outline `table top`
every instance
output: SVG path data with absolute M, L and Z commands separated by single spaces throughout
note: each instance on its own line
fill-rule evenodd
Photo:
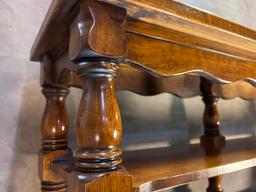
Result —
M 93 52 L 94 56 L 98 54 L 107 56 L 110 54 L 103 51 L 108 49 L 103 48 L 94 43 L 89 42 L 93 35 L 97 37 L 97 30 L 93 30 L 97 24 L 104 22 L 104 18 L 94 17 L 100 11 L 95 4 L 99 5 L 105 9 L 113 9 L 110 7 L 117 7 L 126 12 L 125 22 L 119 28 L 123 28 L 125 41 L 124 53 L 120 55 L 122 63 L 144 70 L 155 76 L 165 77 L 189 74 L 195 74 L 199 76 L 207 78 L 214 82 L 225 83 L 237 81 L 242 79 L 254 86 L 256 85 L 256 31 L 244 26 L 173 0 L 88 0 L 88 7 L 92 8 L 90 13 L 86 13 L 88 21 L 86 19 L 82 22 L 88 24 L 91 18 L 95 24 L 91 26 L 88 36 L 89 48 Z M 51 60 L 55 61 L 66 53 L 70 47 L 69 43 L 70 39 L 70 26 L 76 19 L 82 9 L 81 1 L 77 0 L 60 0 L 52 1 L 51 5 L 31 51 L 31 60 L 36 61 L 43 61 L 45 54 Z M 111 35 L 106 33 L 105 39 L 112 38 Z M 90 56 L 88 51 L 84 56 Z
M 210 40 L 221 42 L 223 44 L 232 45 L 243 50 L 245 50 L 239 54 L 249 59 L 255 59 L 256 43 L 256 31 L 249 28 L 225 19 L 178 2 L 171 0 L 160 0 L 162 1 L 153 0 L 98 0 L 100 1 L 126 8 L 129 16 L 131 18 L 161 26 L 200 37 Z M 60 0 L 58 1 L 53 1 L 49 9 L 46 17 L 42 25 L 35 42 L 31 51 L 31 59 L 35 61 L 39 61 L 43 54 L 51 49 L 54 49 L 59 42 L 47 41 L 46 43 L 44 40 L 50 40 L 55 39 L 60 35 L 62 39 L 68 39 L 68 30 L 71 18 L 74 15 L 79 11 L 75 7 L 79 5 L 79 0 Z M 45 44 L 49 45 L 42 50 L 42 47 L 46 46 Z M 54 34 L 50 32 L 54 30 Z

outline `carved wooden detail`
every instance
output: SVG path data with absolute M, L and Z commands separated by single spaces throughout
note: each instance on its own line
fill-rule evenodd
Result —
M 67 138 L 69 125 L 67 111 L 65 105 L 65 99 L 68 93 L 68 90 L 64 89 L 48 88 L 44 88 L 43 91 L 42 91 L 46 98 L 46 105 L 42 121 L 42 133 L 43 137 L 42 141 L 44 149 L 48 149 L 53 150 L 67 148 Z
M 209 185 L 207 189 L 207 192 L 224 192 L 224 190 L 223 190 L 221 185 L 222 177 L 223 176 L 217 176 L 215 177 L 209 178 Z
M 79 67 L 77 71 L 78 74 L 83 83 L 83 92 L 76 120 L 76 135 L 78 147 L 79 148 L 75 153 L 76 165 L 79 170 L 95 171 L 110 170 L 118 168 L 122 161 L 120 157 L 121 155 L 121 151 L 118 147 L 121 140 L 122 131 L 120 114 L 115 92 L 114 75 L 115 77 L 118 68 L 116 64 L 109 62 L 105 62 L 97 62 L 79 63 Z
M 200 76 L 192 73 L 178 75 L 172 76 L 161 76 L 161 75 L 147 70 L 140 67 L 132 66 L 125 64 L 120 64 L 117 76 L 115 79 L 116 89 L 118 91 L 127 90 L 142 95 L 154 95 L 166 92 L 185 98 L 197 96 L 201 94 L 200 87 Z M 82 88 L 82 82 L 76 73 L 77 65 L 71 61 L 67 62 L 67 54 L 64 54 L 56 63 L 51 63 L 47 58 L 42 65 L 41 76 L 41 85 L 53 85 L 58 87 L 62 87 L 64 86 Z M 224 83 L 216 82 L 217 80 L 213 81 L 211 91 L 218 97 L 224 99 L 231 99 L 239 97 L 246 100 L 251 100 L 256 98 L 256 90 L 254 86 L 251 82 L 244 81 L 242 80 L 230 83 Z M 55 66 L 53 71 L 51 65 Z M 212 78 L 207 78 L 210 80 Z
M 41 181 L 42 192 L 62 192 L 66 191 L 67 184 L 65 180 L 52 171 L 51 167 L 53 162 L 57 160 L 63 160 L 71 157 L 71 152 L 68 148 L 68 143 L 67 139 L 68 135 L 68 126 L 69 128 L 67 112 L 65 105 L 65 99 L 68 93 L 68 89 L 48 88 L 44 88 L 42 91 L 46 98 L 46 105 L 43 116 L 41 130 L 42 128 L 42 150 L 40 151 L 39 166 L 39 174 Z
M 218 156 L 221 151 L 225 145 L 225 137 L 220 134 L 220 116 L 217 107 L 217 103 L 218 99 L 212 92 L 212 84 L 209 80 L 202 78 L 201 77 L 201 82 L 200 86 L 205 107 L 203 119 L 204 131 L 204 135 L 200 137 L 201 144 L 205 151 L 206 156 Z M 209 185 L 207 189 L 207 192 L 220 192 L 225 191 L 222 189 L 221 182 L 222 178 L 219 174 L 218 176 L 210 178 L 209 179 Z
M 76 169 L 72 164 L 72 162 L 64 164 L 62 163 L 56 162 L 53 166 L 54 171 L 59 175 L 65 178 L 69 181 L 68 184 L 68 191 L 72 192 L 75 191 L 79 191 L 106 192 L 137 192 L 136 188 L 133 187 L 133 183 L 132 176 L 128 174 L 126 170 L 122 168 L 118 170 L 106 172 L 78 172 L 74 169 Z
M 204 134 L 201 138 L 201 143 L 203 147 L 207 150 L 214 149 L 221 149 L 225 144 L 225 139 L 220 133 L 220 129 L 219 131 L 220 125 L 220 118 L 219 113 L 217 108 L 217 104 L 218 98 L 212 93 L 211 88 L 212 87 L 211 82 L 203 78 L 201 78 L 201 85 L 200 85 L 202 93 L 203 101 L 205 104 L 205 108 L 203 118 L 204 130 Z
M 70 27 L 69 56 L 70 60 L 75 60 L 83 58 L 105 57 L 114 57 L 118 58 L 124 56 L 125 49 L 124 38 L 124 24 L 126 16 L 126 12 L 125 9 L 120 8 L 94 0 L 82 0 L 80 4 L 80 10 L 77 18 L 73 22 Z
M 40 30 L 33 46 L 31 50 L 31 59 L 34 60 L 40 61 L 44 58 L 45 54 L 48 54 L 48 57 L 52 59 L 56 59 L 68 48 L 68 44 L 69 38 L 65 38 L 69 35 L 69 27 L 60 27 L 58 24 L 62 26 L 68 26 L 72 21 L 74 17 L 77 13 L 80 0 L 59 0 L 57 1 L 52 1 L 51 5 L 48 11 L 45 19 Z M 52 34 L 46 36 L 44 34 Z
M 161 74 L 162 76 L 177 75 L 187 73 L 192 73 L 215 80 L 222 82 L 229 81 L 235 81 L 249 77 L 256 78 L 256 71 L 255 62 L 249 61 L 243 59 L 216 53 L 202 49 L 195 49 L 188 45 L 182 45 L 175 43 L 157 39 L 146 36 L 130 33 L 126 33 L 127 42 L 126 63 L 135 66 L 139 66 L 147 68 L 151 71 Z M 248 78 L 248 81 L 252 81 L 253 85 L 256 82 Z M 152 57 L 152 55 L 157 55 L 157 57 Z
M 78 148 L 74 155 L 77 169 L 81 171 L 93 172 L 113 170 L 119 168 L 121 163 L 121 151 L 118 146 L 121 140 L 122 129 L 121 124 L 121 119 L 118 105 L 115 94 L 115 89 L 114 78 L 117 72 L 118 66 L 117 64 L 124 55 L 125 50 L 124 25 L 126 18 L 126 13 L 125 9 L 120 8 L 94 0 L 82 0 L 80 3 L 80 9 L 78 15 L 70 26 L 69 59 L 73 61 L 77 66 L 74 71 L 79 76 L 83 88 L 83 92 L 76 120 L 76 137 Z
M 117 192 L 147 192 L 179 185 L 202 178 L 209 178 L 208 192 L 222 192 L 221 175 L 233 171 L 255 166 L 255 153 L 250 140 L 247 144 L 237 145 L 227 144 L 219 129 L 219 114 L 217 108 L 218 98 L 229 99 L 240 97 L 247 100 L 256 98 L 256 32 L 253 30 L 172 0 L 140 0 L 59 0 L 53 1 L 31 51 L 31 60 L 41 62 L 41 85 L 47 101 L 42 123 L 42 147 L 39 160 L 39 173 L 42 184 L 42 191 L 47 192 L 82 191 Z M 128 153 L 124 153 L 124 164 L 121 158 L 122 152 L 119 148 L 122 133 L 121 120 L 115 91 L 126 90 L 143 95 L 154 95 L 164 92 L 171 93 L 181 97 L 190 97 L 202 95 L 205 104 L 204 119 L 204 134 L 201 138 L 201 145 L 203 150 L 196 146 L 185 147 L 175 151 L 168 149 L 149 150 Z M 77 115 L 75 129 L 78 148 L 75 152 L 73 160 L 67 144 L 68 126 L 68 120 L 65 104 L 65 99 L 68 93 L 67 87 L 83 88 L 81 101 Z M 236 145 L 240 150 L 234 151 Z M 122 167 L 123 163 L 126 169 Z

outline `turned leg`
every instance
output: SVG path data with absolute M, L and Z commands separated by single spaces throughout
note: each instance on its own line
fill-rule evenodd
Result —
M 78 148 L 74 155 L 76 168 L 81 171 L 88 172 L 94 172 L 114 170 L 120 167 L 121 161 L 121 151 L 118 146 L 120 143 L 122 131 L 121 124 L 121 119 L 118 105 L 115 93 L 114 78 L 118 68 L 116 64 L 110 62 L 101 61 L 97 62 L 89 62 L 79 63 L 77 73 L 83 83 L 83 91 L 81 101 L 77 115 L 76 122 L 76 129 L 75 129 Z
M 209 185 L 207 189 L 207 192 L 222 192 L 225 190 L 223 190 L 221 185 L 222 177 L 223 176 L 214 176 L 216 177 L 209 178 Z
M 68 180 L 74 183 L 73 188 L 70 184 L 72 190 L 76 191 L 101 192 L 133 192 L 131 176 L 121 167 L 122 160 L 121 156 L 122 152 L 119 147 L 122 134 L 121 118 L 115 92 L 115 83 L 114 79 L 117 73 L 119 64 L 124 58 L 126 52 L 125 35 L 126 10 L 115 6 L 108 5 L 100 1 L 90 0 L 80 2 L 79 13 L 70 26 L 69 51 L 69 59 L 75 64 L 74 71 L 79 77 L 81 81 L 83 89 L 80 105 L 77 114 L 75 128 L 76 141 L 78 148 L 74 154 L 74 166 L 71 174 L 66 172 L 66 175 L 70 176 Z
M 205 151 L 206 155 L 218 155 L 223 147 L 225 146 L 225 137 L 220 134 L 220 128 L 219 130 L 220 121 L 220 117 L 218 112 L 217 105 L 218 98 L 215 97 L 211 91 L 211 83 L 207 80 L 202 78 L 201 81 L 201 89 L 204 105 L 205 103 L 205 108 L 203 117 L 204 131 L 204 135 L 200 137 L 201 144 Z M 217 176 L 209 179 L 209 185 L 207 189 L 207 192 L 223 192 L 224 190 L 222 189 L 221 182 L 221 176 Z
M 68 89 L 50 88 L 43 88 L 42 92 L 46 98 L 46 104 L 42 120 L 41 128 L 42 134 L 42 149 L 40 150 L 39 167 L 39 175 L 41 182 L 41 188 L 42 192 L 66 192 L 67 184 L 65 180 L 57 175 L 51 170 L 51 166 L 53 162 L 60 158 L 64 160 L 71 155 L 71 151 L 68 149 L 67 142 L 68 129 L 69 125 L 68 121 L 68 117 L 65 105 L 65 99 L 68 93 Z

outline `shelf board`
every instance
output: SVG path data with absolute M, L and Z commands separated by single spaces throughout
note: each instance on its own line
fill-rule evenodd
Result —
M 252 167 L 256 165 L 256 139 L 248 138 L 247 139 L 227 141 L 225 148 L 217 154 L 206 154 L 199 144 L 179 146 L 180 147 L 172 147 L 125 152 L 124 155 L 124 166 L 129 174 L 133 176 L 133 185 L 138 188 L 140 192 L 149 192 L 181 185 L 204 178 L 207 178 L 240 170 Z
M 215 176 L 237 171 L 256 166 L 256 138 L 247 138 L 245 139 L 227 141 L 225 148 L 218 152 L 213 152 L 212 150 L 206 154 L 199 144 L 177 146 L 162 148 L 151 149 L 131 151 L 125 151 L 123 155 L 123 164 L 125 168 L 119 171 L 127 175 L 131 175 L 133 179 L 133 185 L 136 192 L 147 192 L 158 191 L 162 189 L 172 188 L 181 185 L 204 178 L 209 178 Z M 102 177 L 105 173 L 82 173 L 75 170 L 72 162 L 64 161 L 53 164 L 54 171 L 66 178 L 74 177 L 76 181 L 80 183 L 81 190 L 84 189 L 83 185 L 96 179 Z

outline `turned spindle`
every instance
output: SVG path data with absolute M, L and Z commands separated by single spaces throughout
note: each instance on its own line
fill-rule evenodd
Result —
M 225 137 L 220 134 L 220 117 L 217 106 L 218 98 L 212 93 L 211 88 L 211 82 L 203 78 L 201 78 L 201 85 L 202 99 L 205 105 L 204 113 L 203 115 L 204 135 L 202 135 L 200 139 L 201 143 L 201 144 L 206 151 L 211 151 L 220 149 L 224 147 L 225 145 Z
M 218 98 L 212 93 L 211 88 L 211 82 L 203 78 L 201 78 L 201 86 L 200 86 L 202 94 L 203 99 L 202 99 L 205 105 L 204 113 L 203 118 L 204 131 L 204 135 L 202 135 L 200 139 L 202 147 L 204 148 L 206 156 L 217 155 L 221 152 L 221 150 L 225 145 L 225 137 L 220 134 L 220 117 L 217 106 Z M 217 176 L 215 177 L 209 178 L 209 185 L 207 189 L 207 192 L 221 192 L 225 191 L 222 189 L 221 182 L 222 178 L 221 176 Z
M 52 163 L 60 158 L 63 160 L 67 159 L 71 154 L 71 152 L 68 148 L 68 141 L 67 143 L 68 131 L 69 125 L 67 112 L 65 104 L 65 99 L 69 91 L 67 89 L 53 88 L 43 88 L 42 92 L 46 99 L 46 104 L 42 120 L 41 128 L 42 134 L 42 148 L 40 152 L 39 165 L 39 174 L 41 181 L 41 188 L 42 192 L 66 192 L 67 184 L 65 180 L 54 173 L 51 169 Z
M 105 61 L 101 61 L 97 62 L 79 62 L 78 65 L 77 73 L 83 83 L 83 92 L 76 120 L 76 127 L 75 129 L 78 148 L 74 155 L 76 168 L 81 171 L 88 172 L 94 172 L 114 170 L 118 168 L 122 162 L 121 157 L 121 151 L 118 146 L 120 143 L 122 133 L 121 120 L 118 103 L 116 98 L 114 80 L 118 67 L 116 64 Z
M 209 178 L 209 185 L 207 189 L 207 192 L 224 192 L 224 190 L 223 190 L 221 185 L 222 177 L 223 176 L 214 176 L 216 177 Z

